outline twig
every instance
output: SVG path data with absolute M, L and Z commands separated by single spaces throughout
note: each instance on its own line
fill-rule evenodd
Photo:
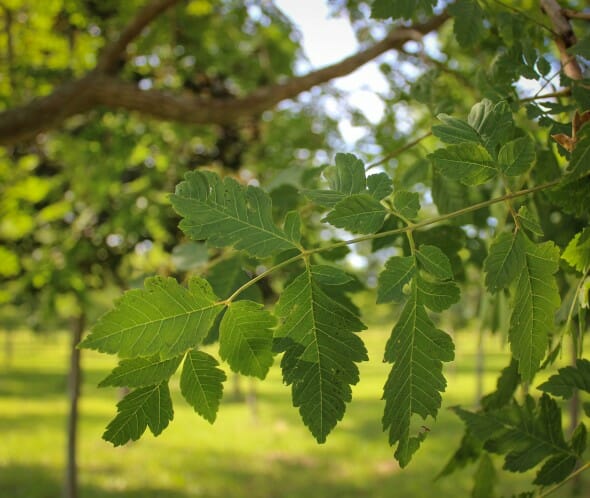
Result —
M 533 102 L 531 101 L 546 99 L 551 98 L 555 98 L 569 96 L 571 95 L 571 88 L 567 88 L 553 92 L 544 94 L 535 95 L 531 97 L 521 98 L 519 100 L 520 103 Z
M 397 149 L 388 154 L 378 161 L 371 164 L 366 167 L 366 171 L 367 171 L 388 161 L 400 155 L 413 147 L 419 143 L 426 138 L 432 135 L 432 132 L 427 132 L 427 133 Z

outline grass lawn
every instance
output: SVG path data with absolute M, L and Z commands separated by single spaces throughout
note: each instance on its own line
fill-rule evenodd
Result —
M 430 435 L 407 469 L 402 470 L 397 466 L 380 425 L 382 408 L 381 391 L 389 366 L 381 362 L 383 345 L 389 330 L 375 328 L 362 334 L 369 350 L 370 361 L 361 365 L 361 381 L 356 387 L 345 417 L 323 445 L 317 445 L 300 420 L 297 411 L 291 406 L 289 389 L 282 384 L 278 366 L 274 366 L 265 382 L 239 379 L 243 393 L 256 392 L 255 403 L 231 401 L 234 380 L 230 374 L 225 388 L 226 396 L 214 426 L 203 420 L 181 399 L 176 376 L 171 383 L 175 405 L 174 420 L 161 436 L 154 438 L 148 431 L 141 440 L 121 448 L 114 448 L 100 438 L 104 428 L 116 411 L 115 405 L 120 393 L 113 388 L 99 389 L 95 386 L 114 365 L 113 358 L 83 350 L 84 383 L 81 410 L 79 454 L 81 498 L 156 498 L 213 497 L 288 498 L 336 497 L 340 498 L 431 497 L 443 498 L 469 496 L 473 481 L 473 467 L 436 482 L 434 478 L 458 444 L 462 431 L 462 424 L 446 407 L 458 404 L 473 405 L 475 394 L 474 359 L 475 340 L 465 332 L 457 338 L 457 361 L 446 368 L 449 385 L 438 420 L 426 422 Z M 26 331 L 15 334 L 11 363 L 0 355 L 0 498 L 52 498 L 60 495 L 65 450 L 67 335 L 34 336 Z M 509 360 L 498 339 L 493 337 L 486 342 L 485 391 L 493 389 L 497 373 Z M 499 492 L 504 496 L 526 490 L 532 474 L 514 475 L 499 471 Z M 568 496 L 567 487 L 551 496 Z M 0 344 L 6 337 L 0 331 Z M 498 470 L 502 461 L 495 460 Z

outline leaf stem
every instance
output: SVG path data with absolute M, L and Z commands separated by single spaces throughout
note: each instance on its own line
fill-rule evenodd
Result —
M 453 212 L 435 217 L 416 223 L 411 223 L 407 226 L 400 228 L 367 235 L 311 249 L 304 249 L 299 253 L 269 268 L 244 284 L 234 292 L 231 296 L 224 300 L 219 302 L 219 304 L 230 305 L 240 294 L 260 280 L 279 269 L 303 258 L 308 258 L 310 255 L 361 242 L 400 234 L 408 232 L 413 232 L 419 229 L 463 215 L 486 207 L 495 204 L 547 189 L 558 185 L 562 179 L 560 178 L 543 184 L 513 192 L 466 207 Z
M 369 165 L 364 170 L 367 171 L 388 161 L 389 160 L 394 158 L 410 149 L 425 139 L 432 135 L 432 132 L 427 132 L 427 133 L 406 144 L 386 155 L 379 160 Z
M 581 473 L 590 468 L 590 462 L 588 462 L 573 472 L 566 478 L 561 482 L 545 491 L 538 494 L 536 498 L 542 498 L 547 496 L 551 494 L 560 488 L 569 481 Z

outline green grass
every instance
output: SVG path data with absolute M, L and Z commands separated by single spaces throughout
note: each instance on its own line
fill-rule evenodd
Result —
M 401 470 L 395 463 L 380 424 L 382 408 L 381 391 L 389 366 L 381 362 L 381 352 L 388 332 L 379 328 L 362 333 L 370 354 L 370 361 L 361 366 L 361 382 L 354 389 L 353 399 L 343 420 L 323 445 L 317 445 L 300 421 L 297 411 L 291 406 L 289 389 L 282 384 L 278 367 L 274 366 L 265 382 L 240 379 L 243 393 L 256 392 L 255 405 L 232 400 L 232 375 L 225 386 L 226 395 L 215 424 L 211 425 L 202 419 L 181 399 L 176 377 L 171 384 L 175 406 L 174 420 L 161 436 L 154 438 L 148 433 L 139 441 L 121 448 L 114 448 L 100 438 L 104 428 L 115 412 L 115 405 L 120 394 L 116 389 L 97 389 L 96 385 L 114 364 L 113 358 L 83 350 L 84 383 L 81 410 L 79 454 L 81 498 L 156 498 L 212 497 L 287 498 L 337 497 L 342 498 L 409 496 L 459 497 L 471 495 L 473 467 L 442 480 L 433 480 L 457 445 L 462 433 L 462 424 L 446 407 L 457 404 L 472 405 L 475 397 L 474 342 L 465 332 L 458 337 L 457 361 L 445 369 L 449 385 L 438 420 L 425 422 L 431 433 L 407 469 Z M 25 332 L 14 334 L 14 352 L 9 365 L 4 357 L 0 365 L 0 497 L 50 498 L 60 495 L 64 460 L 66 413 L 66 374 L 68 339 L 64 333 L 41 337 Z M 498 338 L 490 338 L 486 345 L 485 392 L 493 389 L 497 373 L 509 360 Z M 507 495 L 526 490 L 532 476 L 500 473 L 500 493 Z M 553 496 L 567 496 L 566 490 Z

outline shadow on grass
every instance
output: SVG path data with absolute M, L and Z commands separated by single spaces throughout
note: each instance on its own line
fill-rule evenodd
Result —
M 58 471 L 40 466 L 11 465 L 0 468 L 0 496 L 14 498 L 59 498 L 63 493 L 63 486 Z M 190 495 L 180 490 L 150 487 L 130 489 L 106 489 L 101 487 L 85 485 L 83 483 L 80 487 L 79 494 L 80 498 L 186 498 Z
M 46 372 L 38 372 L 30 370 L 12 369 L 7 372 L 0 372 L 0 397 L 19 398 L 24 396 L 34 398 L 44 398 L 65 395 L 67 383 L 67 378 L 65 374 L 52 373 Z

